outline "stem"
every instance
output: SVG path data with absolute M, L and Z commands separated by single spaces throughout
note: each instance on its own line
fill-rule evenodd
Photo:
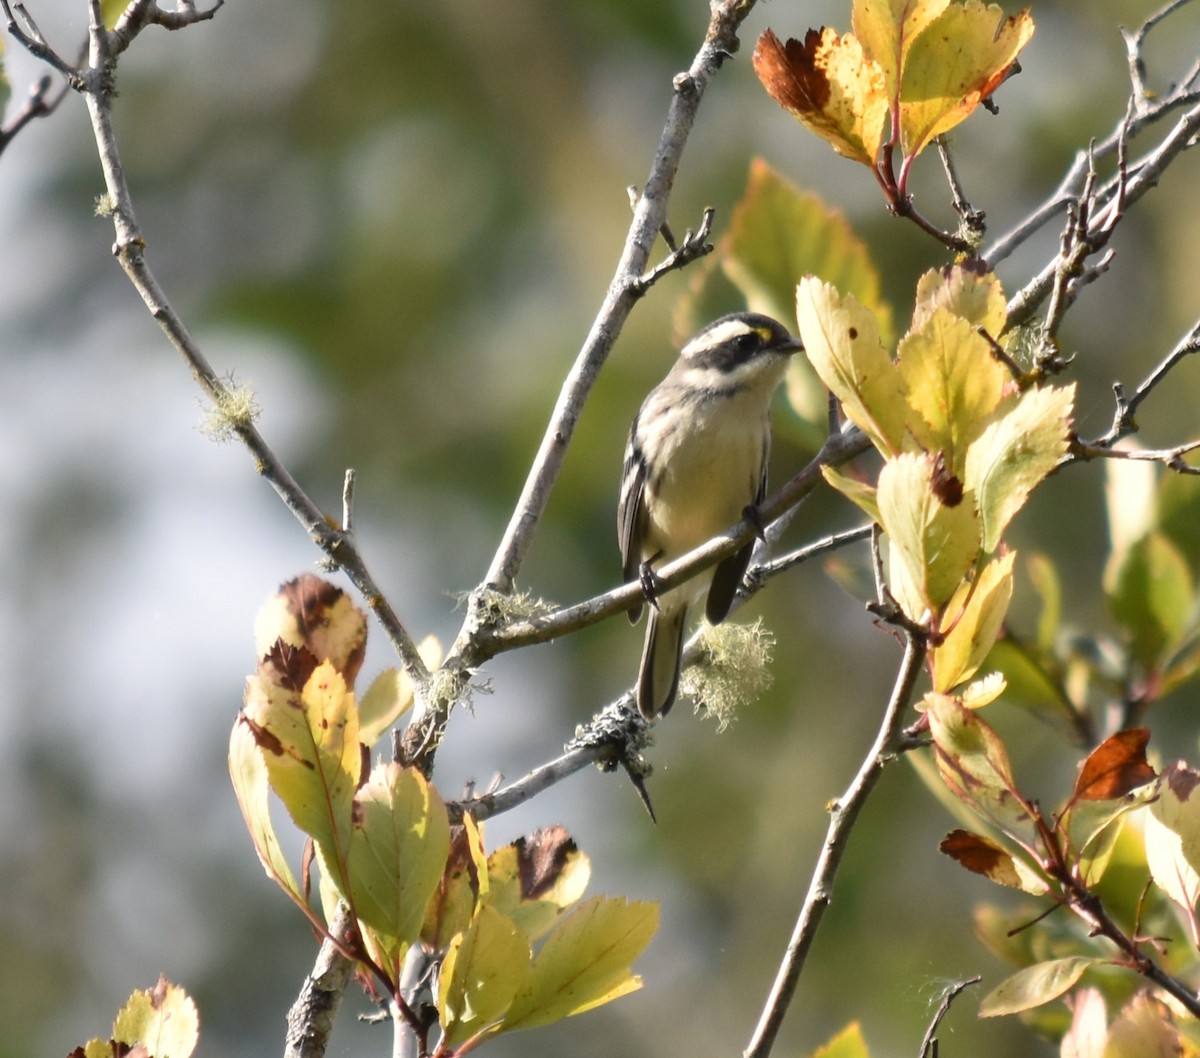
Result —
M 906 632 L 904 657 L 877 735 L 858 772 L 842 796 L 833 804 L 829 826 L 803 905 L 758 1024 L 743 1058 L 765 1058 L 770 1053 L 799 982 L 800 975 L 824 913 L 831 901 L 836 874 L 856 820 L 884 769 L 903 748 L 902 718 L 911 698 L 925 658 L 926 646 L 923 637 Z

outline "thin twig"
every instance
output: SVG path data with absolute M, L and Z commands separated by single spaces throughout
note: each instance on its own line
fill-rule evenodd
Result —
M 977 984 L 982 980 L 978 975 L 971 978 L 955 982 L 944 991 L 938 1008 L 924 1036 L 918 1054 L 918 1058 L 930 1058 L 936 1051 L 937 1042 L 936 1033 L 941 1022 L 948 1012 L 953 1001 L 967 988 Z
M 1073 460 L 1083 462 L 1098 458 L 1144 461 L 1161 463 L 1168 468 L 1182 474 L 1200 475 L 1200 467 L 1187 463 L 1182 457 L 1200 449 L 1200 440 L 1194 440 L 1172 448 L 1158 450 L 1117 448 L 1106 445 L 1082 441 L 1076 438 L 1071 440 L 1069 454 Z
M 48 116 L 54 112 L 70 90 L 70 85 L 64 82 L 53 96 L 49 95 L 52 82 L 51 75 L 45 75 L 31 89 L 25 103 L 9 123 L 0 129 L 0 152 L 1 154 L 17 135 L 34 120 Z
M 854 778 L 842 796 L 833 802 L 828 830 L 794 929 L 758 1023 L 743 1058 L 765 1058 L 770 1053 L 796 989 L 809 951 L 825 911 L 831 901 L 835 877 L 857 818 L 884 769 L 904 748 L 902 733 L 904 712 L 909 704 L 924 662 L 926 649 L 923 637 L 905 632 L 905 651 L 893 690 L 874 741 Z

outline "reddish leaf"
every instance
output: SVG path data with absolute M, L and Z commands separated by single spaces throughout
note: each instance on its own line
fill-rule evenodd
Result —
M 1151 732 L 1144 727 L 1119 732 L 1107 739 L 1090 754 L 1083 764 L 1071 800 L 1082 801 L 1110 800 L 1121 797 L 1130 791 L 1154 780 L 1157 775 L 1146 759 L 1145 751 Z
M 954 859 L 970 871 L 989 877 L 1002 865 L 1011 861 L 1011 857 L 999 846 L 980 835 L 960 829 L 956 829 L 947 834 L 939 845 L 939 851 Z

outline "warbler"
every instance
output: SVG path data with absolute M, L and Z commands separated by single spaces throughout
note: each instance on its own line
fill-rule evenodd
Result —
M 711 624 L 720 623 L 728 613 L 749 562 L 753 542 L 705 573 L 661 594 L 656 594 L 654 567 L 680 557 L 755 512 L 764 498 L 771 437 L 770 405 L 790 355 L 803 347 L 778 321 L 758 313 L 734 313 L 711 322 L 687 342 L 664 380 L 647 396 L 632 423 L 626 448 L 618 514 L 618 534 L 625 580 L 639 579 L 651 605 L 635 697 L 642 715 L 650 720 L 669 711 L 677 694 L 689 606 L 708 588 L 705 616 Z M 630 610 L 630 620 L 637 623 L 642 605 Z

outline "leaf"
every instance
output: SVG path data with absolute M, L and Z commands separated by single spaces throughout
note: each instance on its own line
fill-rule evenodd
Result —
M 877 496 L 875 488 L 828 465 L 821 465 L 820 471 L 828 484 L 854 503 L 878 524 L 881 522 L 877 501 Z
M 752 59 L 753 68 L 771 98 L 829 144 L 838 153 L 873 168 L 883 139 L 887 100 L 882 70 L 865 56 L 857 39 L 851 34 L 840 37 L 834 29 L 810 30 L 803 41 L 789 39 L 785 46 L 769 28 L 758 40 Z
M 125 9 L 129 4 L 129 0 L 101 0 L 100 11 L 104 26 L 109 30 L 113 29 Z
M 925 621 L 927 612 L 936 612 L 949 601 L 979 557 L 979 537 L 975 514 L 970 504 L 945 505 L 935 493 L 938 460 L 926 454 L 906 453 L 886 462 L 879 475 L 877 498 L 882 526 L 888 538 L 889 586 L 900 605 L 915 622 Z
M 1107 1039 L 1107 1014 L 1103 994 L 1096 988 L 1085 988 L 1078 991 L 1067 1001 L 1072 1010 L 1072 1022 L 1060 1044 L 1060 1058 L 1103 1058 L 1105 1044 Z
M 4 111 L 11 94 L 11 88 L 9 80 L 5 73 L 3 61 L 4 44 L 2 38 L 0 38 L 0 118 L 3 117 Z
M 195 1004 L 185 990 L 161 977 L 152 989 L 135 991 L 117 1016 L 113 1028 L 113 1039 L 131 1047 L 137 1044 L 143 1045 L 149 1058 L 189 1058 L 198 1043 L 199 1019 Z
M 1024 862 L 1014 857 L 998 844 L 981 835 L 957 829 L 948 834 L 939 845 L 939 851 L 949 856 L 970 871 L 984 876 L 999 884 L 1018 889 L 1034 895 L 1044 895 L 1049 889 L 1044 880 Z
M 342 867 L 349 844 L 353 798 L 359 782 L 362 760 L 355 703 L 341 675 L 327 662 L 316 667 L 301 690 L 275 684 L 258 675 L 248 680 L 242 720 L 250 729 L 266 763 L 270 784 L 286 807 L 294 823 L 316 842 L 342 893 L 346 891 Z
M 1109 1027 L 1103 1058 L 1179 1058 L 1186 1053 L 1195 1054 L 1194 1050 L 1185 1053 L 1180 1030 L 1176 1027 L 1170 1007 L 1153 995 L 1143 992 L 1134 996 L 1117 1015 Z
M 488 891 L 487 862 L 479 830 L 471 816 L 465 813 L 462 824 L 451 828 L 451 842 L 442 876 L 428 905 L 421 933 L 421 941 L 436 951 L 445 949 L 451 938 L 467 928 L 474 914 L 479 898 Z
M 1000 401 L 1010 377 L 1004 367 L 993 358 L 988 345 L 968 321 L 939 308 L 899 343 L 897 365 L 914 415 L 909 417 L 909 426 L 927 451 L 943 451 L 954 475 L 963 476 L 968 446 L 977 438 Z
M 483 904 L 465 932 L 455 937 L 446 952 L 438 978 L 437 1006 L 445 1037 L 442 1044 L 453 1047 L 474 1036 L 501 1017 L 508 1009 L 518 991 L 526 986 L 531 973 L 531 957 L 529 941 L 507 917 L 488 904 Z
M 1200 945 L 1200 925 L 1197 921 L 1196 906 L 1200 898 L 1200 773 L 1188 767 L 1182 762 L 1177 762 L 1164 770 L 1160 780 L 1158 800 L 1153 803 L 1145 819 L 1144 837 L 1147 861 L 1152 878 L 1168 897 L 1182 908 L 1187 918 L 1193 942 Z
M 1080 956 L 1072 956 L 1039 963 L 1021 970 L 1006 979 L 981 1001 L 979 1011 L 980 1017 L 992 1017 L 1022 1012 L 1056 999 L 1075 985 L 1088 968 L 1103 964 L 1104 960 Z
M 591 873 L 590 860 L 576 845 L 562 826 L 541 829 L 527 838 L 523 837 L 495 851 L 488 859 L 487 872 L 492 904 L 511 918 L 531 941 L 537 940 L 550 930 L 564 909 L 579 900 L 587 886 Z
M 975 494 L 980 520 L 982 547 L 987 554 L 995 550 L 1009 522 L 1025 503 L 1029 493 L 1061 460 L 1066 453 L 1068 431 L 1076 387 L 1072 384 L 1064 387 L 1048 387 L 1026 391 L 1004 415 L 990 424 L 969 447 L 965 467 L 965 486 Z
M 354 821 L 347 864 L 350 890 L 342 894 L 350 899 L 359 921 L 378 936 L 381 947 L 397 962 L 420 933 L 428 905 L 442 877 L 451 844 L 446 808 L 436 790 L 418 770 L 390 762 L 377 766 L 356 797 Z
M 631 975 L 632 962 L 641 954 L 658 928 L 659 905 L 598 895 L 583 903 L 557 924 L 534 959 L 532 976 L 505 1015 L 502 1028 L 507 1030 L 548 1024 L 598 1006 L 641 988 L 641 978 Z
M 1109 530 L 1110 550 L 1116 564 L 1126 552 L 1159 524 L 1158 466 L 1151 461 L 1119 458 L 1104 460 L 1105 486 L 1105 504 Z M 1136 449 L 1135 445 L 1128 439 L 1116 446 L 1123 450 Z
M 299 904 L 305 902 L 293 872 L 284 855 L 270 816 L 268 774 L 265 761 L 249 725 L 239 716 L 231 733 L 229 756 L 229 769 L 236 796 L 257 854 L 268 876 L 278 884 Z
M 884 78 L 889 105 L 895 105 L 905 60 L 913 42 L 933 20 L 941 14 L 950 0 L 858 0 L 853 5 L 852 27 L 867 57 L 879 65 Z
M 1119 798 L 1134 789 L 1153 781 L 1158 776 L 1146 760 L 1145 751 L 1151 733 L 1146 727 L 1120 731 L 1108 738 L 1092 751 L 1083 763 L 1072 794 L 1072 801 L 1095 801 Z
M 915 156 L 935 137 L 946 132 L 966 119 L 982 100 L 990 96 L 1010 74 L 1019 53 L 1032 36 L 1035 28 L 1027 10 L 1006 19 L 999 7 L 972 0 L 949 5 L 916 36 L 905 57 L 900 86 L 900 137 L 905 156 Z
M 1036 812 L 1018 792 L 1004 744 L 995 731 L 974 712 L 950 696 L 931 693 L 924 696 L 939 774 L 950 790 L 978 814 L 1024 846 Z
M 849 1024 L 827 1043 L 811 1053 L 810 1058 L 869 1058 L 869 1054 L 862 1032 L 860 1024 L 856 1021 Z
M 974 328 L 981 328 L 993 338 L 998 338 L 1005 329 L 1007 315 L 1006 298 L 998 277 L 993 272 L 980 270 L 973 262 L 925 272 L 918 281 L 911 331 L 919 331 L 940 308 L 965 320 Z
M 1193 606 L 1194 589 L 1188 564 L 1175 545 L 1159 532 L 1153 530 L 1115 557 L 1105 572 L 1104 585 L 1112 615 L 1124 628 L 1129 638 L 1131 655 L 1146 669 L 1156 668 L 1177 644 L 1189 627 Z
M 262 608 L 254 621 L 256 649 L 260 658 L 269 653 L 278 639 L 293 647 L 303 647 L 319 662 L 328 661 L 343 677 L 348 687 L 352 688 L 363 661 L 367 634 L 365 616 L 338 587 L 312 574 L 306 574 L 287 582 Z
M 369 748 L 374 746 L 381 735 L 397 721 L 412 704 L 414 689 L 411 679 L 401 670 L 390 668 L 380 673 L 372 682 L 358 704 L 360 729 L 359 734 L 360 741 Z M 418 652 L 428 668 L 432 671 L 441 663 L 443 652 L 438 638 L 430 634 L 418 646 Z
M 787 180 L 760 157 L 751 160 L 747 188 L 734 209 L 717 255 L 726 274 L 744 295 L 749 308 L 783 320 L 795 317 L 797 284 L 807 275 L 819 275 L 834 288 L 851 294 L 874 315 L 886 340 L 891 328 L 891 306 L 883 299 L 881 278 L 862 239 L 852 230 L 843 213 Z
M 797 289 L 797 317 L 800 335 L 809 361 L 821 379 L 841 403 L 847 416 L 866 433 L 878 450 L 886 456 L 896 455 L 903 449 L 906 437 L 905 420 L 907 412 L 902 382 L 880 339 L 879 326 L 875 316 L 851 295 L 841 296 L 832 286 L 807 276 Z
M 1041 603 L 1041 609 L 1038 617 L 1036 642 L 1039 650 L 1047 652 L 1053 648 L 1061 622 L 1062 602 L 1061 586 L 1057 570 L 1049 558 L 1043 554 L 1035 553 L 1026 557 L 1025 568 L 1035 591 Z
M 985 565 L 973 581 L 962 583 L 945 609 L 951 628 L 941 643 L 929 652 L 934 691 L 947 692 L 970 679 L 986 659 L 1000 632 L 1012 596 L 1015 553 L 1011 551 Z

